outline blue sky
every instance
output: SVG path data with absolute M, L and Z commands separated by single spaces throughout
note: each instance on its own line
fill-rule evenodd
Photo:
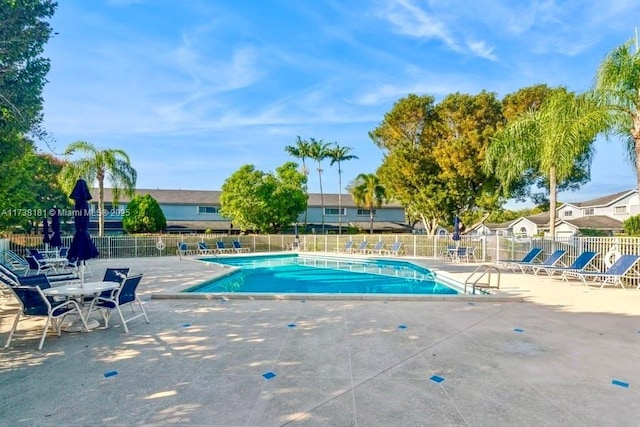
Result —
M 367 133 L 377 126 L 396 101 L 410 93 L 433 95 L 437 101 L 454 92 L 474 94 L 486 89 L 501 97 L 524 87 L 542 83 L 579 92 L 589 89 L 598 65 L 609 51 L 633 37 L 640 13 L 640 3 L 634 0 L 588 1 L 534 1 L 488 0 L 470 1 L 378 0 L 262 0 L 193 0 L 181 2 L 169 0 L 61 0 L 51 25 L 58 34 L 49 41 L 44 54 L 53 61 L 45 90 L 45 126 L 55 139 L 50 146 L 59 154 L 71 141 L 86 140 L 102 148 L 120 148 L 128 152 L 138 173 L 138 188 L 219 190 L 225 179 L 245 163 L 267 172 L 292 159 L 283 148 L 295 144 L 297 135 L 348 146 L 359 159 L 343 163 L 343 187 L 360 173 L 375 172 L 384 154 L 370 140 Z M 578 192 L 560 194 L 560 201 L 580 201 L 635 187 L 635 174 L 619 141 L 598 140 L 591 181 Z M 338 193 L 337 169 L 324 162 L 323 191 Z M 317 172 L 311 168 L 310 191 L 319 192 Z

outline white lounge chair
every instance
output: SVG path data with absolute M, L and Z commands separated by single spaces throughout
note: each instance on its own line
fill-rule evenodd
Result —
M 246 253 L 250 252 L 250 248 L 242 246 L 240 241 L 235 240 L 232 242 L 233 246 L 233 250 L 237 253 Z
M 637 265 L 640 260 L 640 256 L 636 255 L 622 255 L 613 265 L 604 272 L 574 271 L 567 271 L 564 273 L 567 278 L 572 277 L 579 279 L 586 285 L 589 286 L 593 283 L 599 283 L 601 288 L 608 284 L 614 285 L 620 285 L 623 289 L 625 288 L 623 278 L 628 277 L 629 273 L 633 273 L 631 277 L 636 278 L 640 278 L 640 271 L 638 271 Z M 640 290 L 640 284 L 636 287 Z

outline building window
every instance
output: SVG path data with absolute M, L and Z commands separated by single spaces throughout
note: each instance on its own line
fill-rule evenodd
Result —
M 340 215 L 340 210 L 342 211 L 342 215 L 345 216 L 346 214 L 346 208 L 340 208 L 342 209 L 336 208 L 325 208 L 324 211 L 325 215 L 333 215 L 337 216 Z
M 614 209 L 614 214 L 626 214 L 627 212 L 627 207 L 626 205 L 624 206 L 615 206 Z
M 362 216 L 370 216 L 371 212 L 369 209 L 365 209 L 359 208 L 357 211 L 357 215 Z M 374 216 L 375 214 L 375 209 L 373 212 Z
M 591 216 L 595 214 L 595 212 L 594 208 L 589 208 L 584 210 L 584 215 L 587 216 Z
M 198 214 L 214 214 L 218 213 L 218 208 L 213 206 L 198 206 Z
M 571 217 L 573 213 L 572 211 L 568 210 L 564 212 L 564 216 L 567 217 Z

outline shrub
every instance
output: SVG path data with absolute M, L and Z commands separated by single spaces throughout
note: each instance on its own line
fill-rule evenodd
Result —
M 122 222 L 124 230 L 128 233 L 153 233 L 163 231 L 166 227 L 166 219 L 164 214 L 157 201 L 150 195 L 148 194 L 143 196 L 135 196 L 127 206 Z
M 629 236 L 640 236 L 640 215 L 636 215 L 628 218 L 623 222 L 623 226 L 625 233 Z

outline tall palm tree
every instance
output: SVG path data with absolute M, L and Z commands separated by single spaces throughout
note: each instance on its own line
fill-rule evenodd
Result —
M 109 180 L 112 186 L 113 200 L 114 205 L 117 205 L 121 193 L 133 198 L 137 177 L 137 173 L 131 165 L 129 156 L 122 149 L 99 149 L 91 143 L 83 141 L 77 141 L 70 144 L 66 149 L 64 155 L 71 155 L 77 152 L 87 153 L 87 157 L 68 163 L 62 170 L 60 174 L 61 185 L 70 192 L 78 178 L 82 178 L 89 183 L 98 182 L 99 236 L 104 235 L 104 185 L 105 179 Z
M 341 234 L 342 220 L 342 202 L 341 198 L 342 192 L 342 185 L 341 176 L 342 172 L 341 167 L 341 162 L 351 160 L 358 159 L 358 157 L 354 155 L 348 154 L 352 149 L 349 147 L 341 147 L 339 144 L 335 143 L 335 146 L 328 150 L 328 156 L 330 159 L 330 165 L 333 166 L 336 162 L 338 166 L 339 186 L 339 195 L 338 200 L 339 214 L 339 234 Z
M 302 140 L 300 136 L 297 136 L 296 146 L 286 146 L 285 149 L 286 152 L 293 157 L 301 159 L 302 165 L 302 172 L 305 177 L 305 186 L 304 188 L 308 198 L 308 177 L 309 173 L 308 169 L 306 165 L 306 159 L 311 157 L 310 154 L 310 143 L 304 140 Z M 304 224 L 306 229 L 308 215 L 308 205 L 305 211 Z
M 379 178 L 374 174 L 370 174 L 360 173 L 348 188 L 356 205 L 369 210 L 370 218 L 370 234 L 373 234 L 373 228 L 375 209 L 381 208 L 381 205 L 387 201 L 387 196 L 385 187 L 380 182 Z
M 331 144 L 329 143 L 325 143 L 321 140 L 316 140 L 310 137 L 309 157 L 317 162 L 317 169 L 319 176 L 320 196 L 321 198 L 322 232 L 323 235 L 325 231 L 325 223 L 324 200 L 323 196 L 322 175 L 323 170 L 321 162 L 328 157 L 328 151 Z
M 640 131 L 640 53 L 637 40 L 632 39 L 623 45 L 616 48 L 607 55 L 599 67 L 594 84 L 594 91 L 601 101 L 605 103 L 609 109 L 612 121 L 610 130 L 617 135 L 621 136 L 625 139 L 628 156 L 635 168 L 637 179 L 637 187 L 640 192 Z M 635 49 L 632 47 L 635 42 Z
M 545 177 L 548 184 L 550 207 L 550 235 L 555 240 L 555 231 L 557 196 L 557 186 L 572 176 L 580 168 L 589 168 L 593 152 L 593 144 L 595 137 L 607 127 L 607 112 L 588 94 L 576 95 L 561 87 L 548 96 L 537 110 L 531 110 L 517 117 L 498 133 L 487 149 L 484 167 L 489 171 L 493 170 L 505 189 L 509 188 L 510 184 L 522 178 L 523 174 L 532 171 Z

